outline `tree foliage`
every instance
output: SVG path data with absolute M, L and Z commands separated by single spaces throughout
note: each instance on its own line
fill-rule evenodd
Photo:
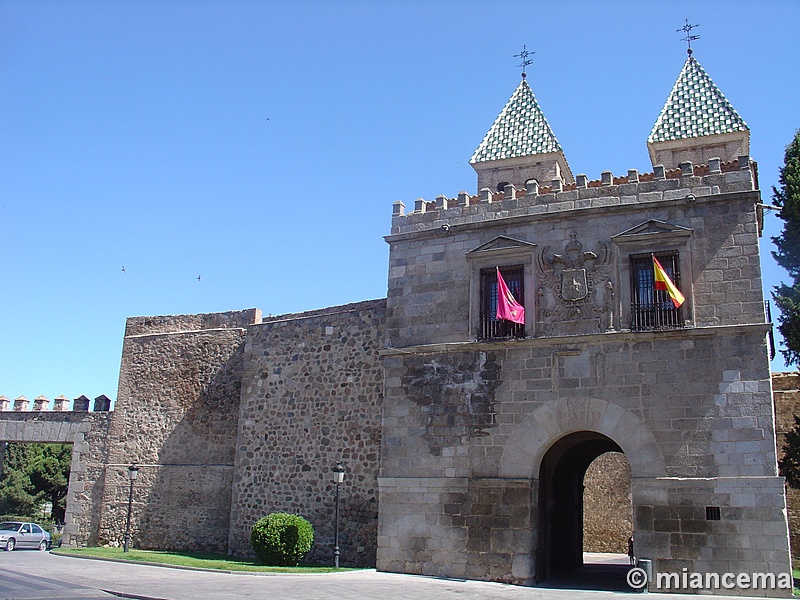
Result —
M 34 519 L 41 517 L 41 505 L 46 502 L 52 503 L 52 520 L 63 523 L 65 514 L 67 489 L 71 462 L 72 446 L 65 444 L 8 443 L 5 449 L 0 476 L 0 514 L 14 514 Z
M 786 478 L 786 483 L 791 487 L 800 489 L 800 416 L 794 415 L 795 427 L 786 433 L 785 442 L 782 449 L 783 455 L 778 462 L 779 470 L 781 475 Z
M 784 283 L 774 288 L 773 297 L 780 311 L 778 328 L 784 340 L 784 347 L 781 351 L 788 364 L 800 364 L 800 130 L 798 130 L 790 144 L 786 148 L 784 165 L 780 170 L 779 187 L 773 187 L 773 204 L 781 208 L 778 216 L 785 221 L 782 233 L 772 239 L 778 250 L 771 253 L 778 264 L 788 271 L 792 283 Z

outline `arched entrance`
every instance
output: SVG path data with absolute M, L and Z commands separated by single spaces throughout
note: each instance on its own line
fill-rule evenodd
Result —
M 537 559 L 536 571 L 538 583 L 583 565 L 583 483 L 586 470 L 595 459 L 607 452 L 624 452 L 618 444 L 603 434 L 591 431 L 579 431 L 565 435 L 554 443 L 545 453 L 541 463 L 539 477 L 539 530 L 536 555 Z

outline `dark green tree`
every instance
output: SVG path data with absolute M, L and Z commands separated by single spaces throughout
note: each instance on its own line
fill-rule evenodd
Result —
M 795 424 L 794 428 L 786 433 L 785 442 L 783 446 L 783 456 L 779 459 L 778 463 L 780 474 L 786 478 L 786 483 L 791 487 L 796 488 L 800 488 L 800 417 L 794 415 Z
M 23 516 L 32 515 L 36 509 L 35 491 L 31 482 L 27 466 L 32 462 L 36 449 L 32 444 L 24 444 L 8 443 L 3 456 L 2 476 L 0 476 L 0 514 Z
M 6 514 L 39 518 L 41 505 L 45 502 L 52 502 L 52 519 L 57 522 L 64 522 L 66 495 L 70 469 L 72 445 L 61 444 L 10 443 L 6 447 L 3 457 L 2 471 L 0 475 L 0 514 Z
M 787 271 L 792 283 L 784 283 L 774 288 L 773 297 L 780 311 L 778 328 L 784 340 L 784 347 L 781 351 L 788 364 L 800 364 L 800 130 L 798 130 L 790 144 L 786 147 L 784 165 L 780 170 L 779 187 L 773 187 L 773 204 L 781 208 L 778 216 L 785 221 L 783 233 L 771 239 L 778 249 L 772 253 L 777 263 Z
M 40 501 L 49 501 L 52 505 L 52 519 L 59 524 L 64 522 L 66 506 L 66 497 L 71 463 L 72 445 L 66 444 L 44 444 L 30 466 L 30 479 Z

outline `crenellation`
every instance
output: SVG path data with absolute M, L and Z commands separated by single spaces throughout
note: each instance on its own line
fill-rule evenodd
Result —
M 542 214 L 542 210 L 536 207 L 547 205 L 546 213 L 599 208 L 622 204 L 639 204 L 683 200 L 697 201 L 701 199 L 707 201 L 724 194 L 755 190 L 754 163 L 747 157 L 742 157 L 742 163 L 747 165 L 745 169 L 740 169 L 740 160 L 721 163 L 718 159 L 710 161 L 710 165 L 695 165 L 685 160 L 679 168 L 667 171 L 657 164 L 652 173 L 640 173 L 635 169 L 630 169 L 625 177 L 615 177 L 611 171 L 602 172 L 600 180 L 589 181 L 585 175 L 577 175 L 575 183 L 564 183 L 560 180 L 553 180 L 550 186 L 544 187 L 532 179 L 526 182 L 524 189 L 518 189 L 512 184 L 507 184 L 501 192 L 494 192 L 489 188 L 483 188 L 475 197 L 462 190 L 456 198 L 437 197 L 434 201 L 416 200 L 414 212 L 406 213 L 399 200 L 393 204 L 392 234 L 411 233 L 440 227 L 445 223 L 449 226 L 505 217 Z
M 84 395 L 82 395 L 73 400 L 73 411 L 78 412 L 86 412 L 89 410 L 90 402 L 89 398 Z

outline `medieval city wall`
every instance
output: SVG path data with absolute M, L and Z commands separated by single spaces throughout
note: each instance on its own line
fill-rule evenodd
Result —
M 367 566 L 374 565 L 377 536 L 379 454 L 381 437 L 382 373 L 379 352 L 384 344 L 385 300 L 375 300 L 293 315 L 270 318 L 249 329 L 244 358 L 230 525 L 229 552 L 239 555 L 251 555 L 250 534 L 253 523 L 270 512 L 283 511 L 303 515 L 315 528 L 315 543 L 306 561 L 332 564 L 334 539 L 334 487 L 332 469 L 340 461 L 345 469 L 345 478 L 340 488 L 341 564 Z
M 129 492 L 128 466 L 135 463 L 140 469 L 135 483 L 131 543 L 137 548 L 186 549 L 225 552 L 227 548 L 243 360 L 246 327 L 260 321 L 260 311 L 255 309 L 228 313 L 128 318 L 123 348 L 118 395 L 108 437 L 108 458 L 104 476 L 102 502 L 98 537 L 101 544 L 122 545 Z

